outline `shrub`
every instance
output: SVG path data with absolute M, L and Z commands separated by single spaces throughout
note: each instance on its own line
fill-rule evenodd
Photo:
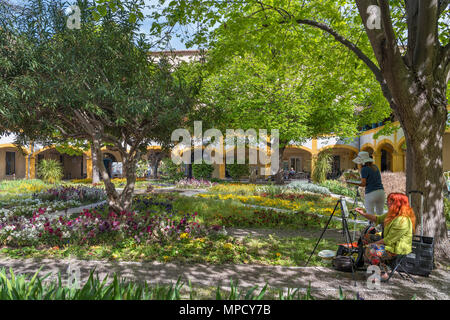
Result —
M 174 163 L 171 159 L 172 158 L 166 158 L 161 161 L 161 166 L 160 170 L 162 174 L 166 175 L 170 180 L 178 181 L 184 177 L 184 173 L 182 165 L 178 165 Z
M 331 192 L 340 195 L 351 197 L 355 197 L 356 193 L 356 189 L 354 188 L 349 188 L 346 184 L 336 180 L 327 180 L 320 184 L 320 186 L 327 188 Z
M 176 183 L 176 188 L 191 189 L 208 188 L 213 186 L 217 184 L 210 181 L 201 179 L 202 180 L 194 179 L 186 179 L 188 178 L 180 180 Z
M 214 170 L 214 167 L 210 164 L 203 163 L 201 164 L 193 164 L 192 167 L 192 173 L 195 178 L 200 179 L 210 179 Z
M 58 182 L 62 179 L 63 175 L 63 171 L 62 166 L 58 161 L 51 159 L 44 159 L 39 163 L 38 170 L 38 174 L 41 179 L 48 183 L 53 183 L 51 184 Z
M 269 185 L 267 186 L 260 186 L 256 188 L 257 192 L 260 194 L 262 194 L 270 196 L 275 196 L 283 194 L 285 194 L 289 189 L 283 186 L 273 185 Z
M 69 201 L 74 200 L 84 202 L 94 202 L 106 199 L 106 193 L 101 189 L 90 187 L 79 186 L 77 187 L 67 187 L 63 187 L 53 188 L 33 195 L 33 197 L 39 199 L 43 201 Z
M 140 160 L 137 165 L 136 170 L 136 176 L 140 178 L 145 177 L 146 177 L 147 174 L 149 170 L 150 165 L 149 161 L 145 160 Z
M 245 176 L 249 176 L 250 174 L 249 165 L 247 164 L 227 164 L 226 166 L 226 170 L 233 180 L 237 180 Z
M 332 159 L 332 155 L 328 152 L 322 152 L 316 157 L 315 162 L 315 166 L 312 175 L 312 180 L 316 183 L 322 183 L 326 180 L 327 176 L 327 174 L 331 173 L 332 169 L 331 164 Z
M 296 191 L 305 191 L 309 192 L 322 194 L 326 195 L 330 195 L 330 191 L 326 188 L 312 183 L 309 183 L 305 181 L 296 181 L 289 183 L 286 187 Z

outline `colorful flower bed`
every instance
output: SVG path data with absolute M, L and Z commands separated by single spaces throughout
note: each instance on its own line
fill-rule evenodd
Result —
M 176 188 L 189 189 L 194 189 L 209 188 L 214 186 L 218 184 L 216 183 L 212 183 L 211 181 L 200 179 L 186 179 L 188 178 L 181 180 L 176 183 Z
M 91 203 L 100 201 L 106 199 L 106 193 L 102 190 L 97 188 L 91 187 L 86 187 L 82 186 L 72 187 L 60 186 L 62 187 L 52 188 L 47 190 L 33 195 L 33 197 L 44 201 L 68 201 L 75 200 L 79 201 L 83 203 Z
M 0 216 L 24 216 L 31 217 L 33 213 L 41 209 L 45 209 L 47 213 L 63 210 L 70 208 L 79 207 L 85 204 L 98 202 L 106 198 L 105 192 L 100 189 L 89 187 L 74 187 L 60 186 L 30 195 L 25 195 L 13 197 L 2 197 L 0 201 Z
M 13 194 L 13 195 L 30 194 L 34 193 L 39 192 L 48 188 L 52 187 L 52 185 L 46 183 L 41 180 L 35 179 L 31 180 L 6 180 L 0 181 L 0 195 Z
M 56 218 L 49 218 L 45 209 L 41 209 L 34 213 L 32 218 L 12 216 L 6 216 L 0 219 L 0 243 L 11 245 L 34 245 L 39 244 L 50 245 L 77 244 L 89 244 L 112 243 L 129 238 L 134 239 L 137 243 L 157 241 L 161 242 L 173 239 L 179 239 L 184 232 L 190 237 L 204 234 L 205 230 L 196 220 L 196 213 L 178 218 L 168 214 L 159 214 L 154 216 L 147 214 L 138 214 L 134 212 L 122 212 L 117 214 L 113 212 L 107 214 L 92 210 L 85 210 L 79 215 L 73 218 L 62 217 Z
M 284 209 L 295 211 L 300 211 L 325 215 L 330 215 L 337 200 L 330 197 L 325 197 L 319 202 L 305 201 L 305 196 L 298 195 L 294 196 L 285 195 L 274 198 L 270 198 L 265 196 L 242 196 L 231 194 L 200 194 L 196 197 L 207 199 L 223 200 L 221 201 L 232 200 L 239 201 L 245 204 L 257 205 L 262 207 Z M 295 201 L 282 199 L 284 198 L 291 198 Z M 340 210 L 339 208 L 335 214 L 340 214 Z

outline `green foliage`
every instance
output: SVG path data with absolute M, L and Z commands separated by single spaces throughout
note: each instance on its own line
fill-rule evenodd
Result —
M 52 183 L 52 184 L 60 181 L 63 177 L 63 171 L 61 163 L 59 161 L 51 159 L 44 159 L 39 162 L 38 169 L 38 176 L 47 183 Z
M 354 188 L 349 188 L 346 184 L 336 180 L 327 180 L 319 184 L 328 189 L 332 193 L 349 197 L 354 198 L 356 194 L 356 189 Z
M 321 194 L 328 195 L 330 194 L 330 191 L 326 188 L 313 183 L 309 183 L 304 181 L 293 181 L 287 185 L 287 187 L 296 191 L 304 191 Z
M 213 165 L 209 164 L 207 164 L 203 162 L 202 164 L 192 164 L 192 173 L 194 178 L 199 179 L 203 179 L 207 180 L 211 179 L 212 174 L 214 170 L 214 169 Z
M 377 132 L 373 135 L 373 139 L 377 139 L 382 136 L 390 136 L 396 132 L 400 129 L 400 127 L 399 125 L 395 125 L 391 122 L 389 121 L 387 122 L 386 122 L 382 129 Z
M 161 174 L 166 175 L 170 180 L 177 181 L 181 180 L 184 176 L 184 171 L 182 165 L 178 165 L 174 163 L 171 159 L 172 158 L 164 158 L 161 162 L 160 166 L 160 170 Z
M 90 272 L 89 277 L 84 285 L 79 288 L 74 287 L 64 286 L 60 273 L 56 281 L 48 279 L 51 274 L 41 277 L 38 276 L 40 270 L 34 274 L 31 279 L 25 275 L 15 275 L 12 270 L 7 274 L 4 267 L 0 272 L 0 299 L 3 300 L 180 300 L 181 296 L 180 292 L 184 284 L 179 277 L 175 285 L 170 285 L 150 287 L 145 283 L 134 283 L 128 282 L 124 279 L 119 279 L 116 273 L 108 285 L 108 276 L 100 280 L 98 275 L 94 277 L 94 270 Z
M 226 170 L 233 180 L 237 180 L 245 176 L 249 176 L 250 173 L 249 166 L 248 164 L 236 164 L 232 163 L 234 164 L 226 164 Z
M 147 160 L 140 160 L 137 165 L 136 170 L 136 176 L 140 178 L 143 177 L 145 177 L 148 171 L 150 164 L 151 163 Z
M 193 81 L 184 79 L 185 71 L 181 72 L 165 58 L 153 59 L 148 56 L 152 41 L 139 34 L 139 11 L 144 1 L 121 1 L 123 8 L 117 5 L 117 11 L 102 6 L 90 8 L 88 1 L 78 1 L 82 20 L 80 30 L 67 28 L 62 1 L 31 0 L 25 3 L 23 17 L 14 17 L 25 21 L 0 32 L 0 111 L 2 126 L 18 135 L 21 140 L 60 142 L 66 138 L 92 142 L 97 154 L 106 143 L 122 151 L 123 163 L 136 163 L 139 158 L 139 151 L 144 151 L 151 140 L 164 146 L 170 144 L 171 133 L 176 129 L 184 126 L 186 115 L 194 105 L 197 87 L 191 85 Z M 116 204 L 115 210 L 123 209 L 131 203 L 132 191 L 123 197 L 116 198 L 113 184 L 105 177 L 109 199 Z M 133 179 L 127 179 L 126 187 L 132 188 Z M 96 14 L 101 16 L 100 21 L 95 19 Z M 32 30 L 44 26 L 44 30 Z M 126 143 L 130 147 L 124 149 Z
M 331 173 L 332 169 L 331 164 L 332 160 L 332 156 L 331 153 L 324 151 L 326 152 L 322 152 L 312 160 L 316 162 L 315 163 L 314 169 L 312 175 L 312 180 L 317 183 L 324 183 L 327 177 L 327 174 Z
M 244 289 L 239 290 L 238 285 L 238 279 L 234 283 L 232 278 L 230 281 L 230 292 L 223 294 L 220 289 L 220 283 L 217 287 L 216 292 L 216 300 L 260 300 L 264 299 L 267 289 L 268 285 L 267 284 L 263 287 L 259 293 L 255 295 L 255 292 L 258 288 L 258 286 L 254 286 L 251 288 L 246 290 Z

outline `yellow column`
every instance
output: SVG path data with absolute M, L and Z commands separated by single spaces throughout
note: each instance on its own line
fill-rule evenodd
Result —
M 92 179 L 93 177 L 93 168 L 92 159 L 91 157 L 87 157 L 86 162 L 86 167 L 87 177 L 88 179 Z
M 318 142 L 316 138 L 315 137 L 312 141 L 312 147 L 311 164 L 311 175 L 314 170 L 315 166 L 315 158 L 318 154 Z
M 403 152 L 395 151 L 393 153 L 393 172 L 399 172 L 404 171 L 403 164 Z
M 219 178 L 221 179 L 225 179 L 225 164 L 219 164 Z
M 30 179 L 36 179 L 36 171 L 35 173 L 36 166 L 35 168 L 36 164 L 36 159 L 33 155 L 30 159 Z
M 375 165 L 379 168 L 381 168 L 381 151 L 377 152 L 375 152 L 373 153 L 373 157 L 375 161 Z
M 29 161 L 28 158 L 28 154 L 26 154 L 25 157 L 26 162 L 25 167 L 26 172 L 25 173 L 25 179 L 28 179 L 29 178 L 29 174 L 28 169 L 29 171 L 29 164 L 28 166 Z
M 226 155 L 226 151 L 224 143 L 224 139 L 222 135 L 220 138 L 220 143 L 219 148 L 221 148 L 222 152 L 222 164 L 219 164 L 219 179 L 225 179 L 225 169 Z

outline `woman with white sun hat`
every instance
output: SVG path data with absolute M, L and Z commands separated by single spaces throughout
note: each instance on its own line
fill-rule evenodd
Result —
M 365 207 L 368 214 L 384 215 L 385 194 L 380 171 L 376 165 L 374 164 L 374 160 L 370 156 L 368 152 L 362 151 L 358 153 L 358 156 L 352 161 L 361 166 L 361 183 L 358 183 L 347 181 L 347 183 L 353 184 L 358 186 L 365 187 Z

